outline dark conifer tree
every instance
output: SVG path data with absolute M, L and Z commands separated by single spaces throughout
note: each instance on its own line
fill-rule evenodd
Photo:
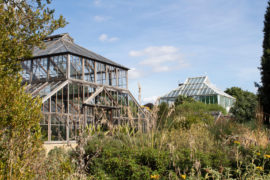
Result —
M 270 1 L 269 1 L 265 16 L 264 24 L 264 28 L 263 33 L 264 31 L 263 50 L 263 55 L 261 59 L 261 65 L 260 69 L 261 73 L 261 83 L 262 83 L 258 90 L 259 97 L 260 103 L 262 106 L 263 110 L 265 114 L 264 118 L 266 123 L 269 124 L 270 112 Z

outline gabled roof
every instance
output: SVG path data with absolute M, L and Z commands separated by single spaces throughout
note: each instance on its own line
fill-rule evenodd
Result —
M 119 67 L 127 70 L 130 69 L 126 67 L 112 61 L 87 49 L 84 48 L 74 43 L 73 38 L 70 37 L 68 33 L 63 33 L 65 34 L 60 34 L 47 37 L 44 41 L 45 45 L 45 49 L 41 49 L 37 47 L 34 48 L 33 55 L 34 58 L 39 57 L 44 57 L 44 56 L 60 54 L 69 53 L 87 58 L 91 59 L 111 65 Z
M 201 76 L 203 77 L 198 77 L 188 78 L 185 82 L 185 83 L 181 85 L 177 88 L 173 90 L 161 97 L 162 98 L 175 98 L 180 95 L 189 96 L 202 96 L 213 95 L 217 94 L 230 98 L 235 99 L 235 98 L 224 92 L 215 87 L 213 84 L 211 84 L 207 76 Z

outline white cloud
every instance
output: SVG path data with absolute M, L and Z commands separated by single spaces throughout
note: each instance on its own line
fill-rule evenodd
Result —
M 108 35 L 106 34 L 102 34 L 99 36 L 99 40 L 103 42 L 114 42 L 118 40 L 120 38 L 114 37 L 108 37 Z
M 135 57 L 137 56 L 141 56 L 143 54 L 139 51 L 133 51 L 133 50 L 129 52 L 129 55 Z
M 95 17 L 94 15 L 94 21 L 98 22 L 102 22 L 106 21 L 110 19 L 110 17 L 105 16 L 107 17 L 103 16 L 96 15 Z
M 144 104 L 147 103 L 151 103 L 155 104 L 158 98 L 158 96 L 151 96 L 153 97 L 149 97 L 143 98 L 143 102 Z
M 139 71 L 135 68 L 130 68 L 129 72 L 128 70 L 128 75 L 129 79 L 137 79 L 143 76 L 143 73 Z
M 101 0 L 94 0 L 94 4 L 98 6 L 101 4 Z
M 94 20 L 97 22 L 102 22 L 106 20 L 106 18 L 102 16 L 94 16 Z
M 151 46 L 139 51 L 135 51 L 133 50 L 129 52 L 129 55 L 133 57 L 144 57 L 144 58 L 139 64 L 151 67 L 153 72 L 164 72 L 179 69 L 188 65 L 184 62 L 182 54 L 179 51 L 179 49 L 173 46 Z
M 104 41 L 108 39 L 106 38 L 108 38 L 106 34 L 101 34 L 99 38 L 100 41 Z

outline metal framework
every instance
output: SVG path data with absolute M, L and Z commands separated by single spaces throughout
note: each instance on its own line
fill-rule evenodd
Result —
M 45 40 L 45 49 L 34 48 L 33 59 L 23 60 L 21 63 L 23 69 L 21 73 L 25 87 L 26 92 L 31 93 L 34 98 L 38 96 L 42 98 L 42 110 L 44 117 L 40 123 L 44 140 L 48 142 L 62 141 L 66 142 L 76 140 L 80 129 L 90 124 L 94 125 L 101 124 L 105 121 L 107 125 L 112 126 L 127 123 L 134 123 L 139 128 L 146 132 L 147 123 L 149 118 L 148 112 L 141 108 L 128 89 L 128 68 L 127 68 L 75 44 L 72 38 L 67 34 L 62 34 L 49 37 Z

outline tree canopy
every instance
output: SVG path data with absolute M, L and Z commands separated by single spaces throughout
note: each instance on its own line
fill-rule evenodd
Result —
M 20 69 L 20 60 L 31 57 L 32 50 L 36 46 L 42 47 L 42 40 L 58 28 L 65 26 L 66 22 L 61 15 L 58 19 L 54 19 L 54 11 L 48 8 L 49 0 L 34 0 L 30 1 L 26 0 L 0 0 L 0 90 L 1 94 L 0 103 L 0 179 L 33 179 L 40 163 L 39 158 L 39 153 L 42 152 L 41 143 L 42 145 L 39 122 L 42 117 L 41 110 L 41 103 L 39 99 L 32 99 L 31 95 L 25 93 L 24 89 L 21 85 L 21 78 L 19 73 Z
M 270 0 L 268 3 L 267 11 L 266 9 L 264 24 L 264 28 L 263 33 L 264 31 L 263 50 L 263 55 L 261 59 L 261 65 L 260 69 L 261 73 L 261 85 L 256 84 L 259 86 L 258 92 L 260 104 L 262 105 L 263 110 L 265 114 L 265 120 L 268 124 L 270 120 L 266 120 L 266 118 L 270 118 Z
M 34 0 L 30 1 L 26 0 L 0 0 L 0 64 L 1 71 L 2 75 L 12 74 L 16 74 L 20 70 L 20 66 L 18 66 L 18 60 L 31 57 L 32 51 L 35 46 L 42 46 L 42 41 L 45 37 L 49 35 L 57 29 L 66 25 L 65 19 L 61 15 L 58 19 L 54 19 L 54 10 L 48 8 L 47 4 L 49 4 L 51 0 Z
M 236 101 L 234 105 L 230 110 L 231 113 L 233 114 L 237 121 L 242 122 L 247 122 L 255 119 L 256 113 L 257 101 L 257 97 L 255 94 L 248 91 L 245 91 L 238 87 L 232 87 L 227 89 L 226 88 L 225 92 L 232 96 L 236 98 Z

